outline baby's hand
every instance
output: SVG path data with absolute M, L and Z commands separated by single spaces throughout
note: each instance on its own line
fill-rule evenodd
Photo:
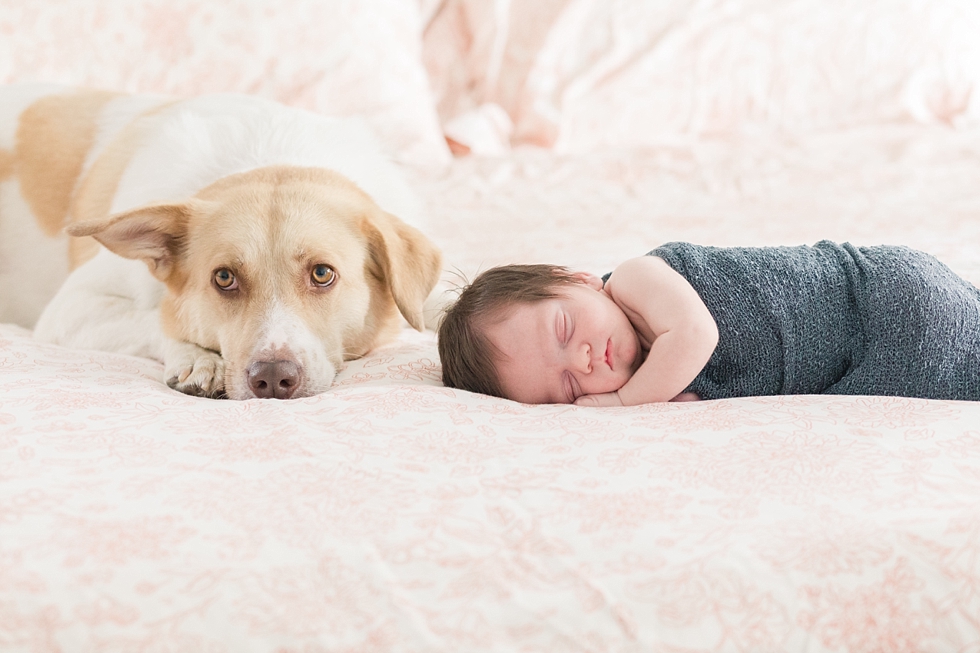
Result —
M 685 392 L 678 395 L 669 401 L 674 402 L 678 402 L 701 401 L 700 397 L 695 393 L 691 392 Z
M 574 405 L 580 406 L 597 407 L 619 407 L 624 405 L 619 396 L 618 392 L 588 395 L 583 395 L 574 401 Z M 700 401 L 700 397 L 696 394 L 691 392 L 686 392 L 678 395 L 669 401 L 674 402 L 679 402 Z
M 574 401 L 574 405 L 580 406 L 599 407 L 621 407 L 623 404 L 617 392 L 610 393 L 583 395 Z

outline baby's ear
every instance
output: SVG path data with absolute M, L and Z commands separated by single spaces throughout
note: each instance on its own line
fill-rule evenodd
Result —
M 575 279 L 583 283 L 594 290 L 601 290 L 604 284 L 601 278 L 589 272 L 577 272 L 572 275 Z

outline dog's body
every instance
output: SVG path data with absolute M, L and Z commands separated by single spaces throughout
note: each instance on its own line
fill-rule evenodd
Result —
M 419 219 L 419 206 L 403 178 L 359 122 L 324 117 L 253 97 L 218 95 L 184 100 L 35 86 L 0 88 L 0 321 L 34 327 L 36 338 L 68 346 L 126 353 L 163 360 L 167 383 L 185 393 L 236 398 L 311 396 L 328 388 L 343 360 L 357 357 L 394 336 L 402 322 L 399 313 L 421 330 L 423 303 L 439 277 L 439 250 L 410 223 Z

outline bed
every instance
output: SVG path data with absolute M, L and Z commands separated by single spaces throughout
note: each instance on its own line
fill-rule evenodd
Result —
M 0 650 L 7 652 L 666 652 L 980 652 L 980 403 L 881 397 L 784 396 L 604 409 L 525 405 L 442 387 L 435 337 L 406 328 L 395 342 L 345 366 L 329 393 L 293 401 L 219 401 L 183 396 L 164 386 L 158 361 L 38 344 L 23 325 L 0 324 Z M 364 114 L 391 146 L 430 211 L 429 233 L 445 252 L 449 278 L 465 279 L 498 262 L 547 261 L 599 273 L 669 240 L 719 245 L 804 244 L 826 238 L 863 244 L 907 244 L 933 253 L 975 284 L 980 282 L 980 9 L 969 2 L 708 2 L 453 0 L 278 3 L 276 13 L 242 2 L 44 3 L 0 6 L 0 67 L 3 81 L 54 81 L 173 93 L 231 90 L 255 92 L 316 109 Z M 311 32 L 328 18 L 338 41 Z

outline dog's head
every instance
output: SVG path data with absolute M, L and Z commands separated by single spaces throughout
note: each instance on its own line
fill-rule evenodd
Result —
M 344 360 L 358 357 L 395 336 L 400 325 L 399 311 L 414 328 L 423 330 L 422 305 L 438 279 L 441 261 L 439 251 L 422 233 L 380 208 L 372 199 L 344 177 L 321 168 L 271 167 L 225 177 L 186 201 L 142 207 L 101 220 L 73 224 L 68 231 L 75 236 L 91 235 L 112 251 L 124 257 L 143 260 L 168 289 L 160 307 L 166 334 L 221 353 L 226 362 L 225 389 L 231 399 L 245 399 L 257 396 L 304 397 L 327 390 Z

